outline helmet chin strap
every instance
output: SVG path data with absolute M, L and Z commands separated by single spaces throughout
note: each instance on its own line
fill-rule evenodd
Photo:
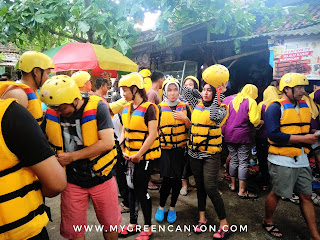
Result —
M 40 68 L 41 72 L 40 84 L 37 83 L 35 73 L 34 72 L 34 68 L 31 72 L 32 76 L 38 90 L 42 84 L 41 85 L 42 81 L 44 72 L 44 70 Z
M 133 96 L 132 100 L 136 99 L 135 98 L 135 94 L 136 96 L 137 90 L 135 93 L 133 92 L 134 88 L 134 86 L 131 86 L 130 89 Z
M 291 87 L 292 93 L 292 97 L 295 102 L 296 105 L 298 101 L 299 100 L 295 99 L 294 92 L 294 87 Z M 290 99 L 290 98 L 284 90 L 285 95 Z

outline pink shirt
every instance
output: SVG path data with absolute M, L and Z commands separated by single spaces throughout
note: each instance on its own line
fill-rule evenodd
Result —
M 157 106 L 160 102 L 160 98 L 158 90 L 157 90 L 152 87 L 151 87 L 147 93 L 148 101 L 156 104 Z

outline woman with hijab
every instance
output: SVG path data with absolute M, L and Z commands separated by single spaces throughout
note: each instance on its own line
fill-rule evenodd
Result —
M 225 104 L 218 105 L 217 93 L 213 99 L 215 90 L 210 84 L 204 84 L 202 92 L 202 101 L 194 99 L 188 99 L 186 94 L 185 96 L 188 102 L 197 103 L 192 112 L 191 121 L 192 124 L 188 146 L 188 153 L 192 172 L 194 175 L 197 188 L 197 193 L 199 216 L 198 224 L 194 231 L 197 233 L 201 233 L 201 227 L 207 223 L 205 215 L 206 201 L 207 195 L 211 199 L 220 221 L 219 229 L 213 236 L 214 239 L 223 239 L 229 234 L 229 226 L 226 217 L 226 213 L 223 200 L 220 195 L 218 189 L 218 180 L 220 165 L 220 153 L 222 149 L 221 124 L 222 126 L 227 117 L 227 108 Z M 222 94 L 226 91 L 226 87 L 221 85 L 220 89 Z M 224 97 L 221 93 L 220 97 L 222 101 Z
M 258 111 L 260 114 L 261 118 L 261 122 L 257 129 L 256 136 L 256 144 L 257 154 L 259 165 L 259 170 L 261 174 L 261 182 L 262 190 L 264 191 L 268 189 L 269 181 L 268 163 L 267 159 L 268 155 L 268 147 L 267 130 L 265 125 L 264 125 L 266 106 L 271 102 L 275 100 L 279 99 L 278 91 L 276 87 L 270 85 L 270 86 L 267 87 L 263 93 L 263 101 L 258 104 Z
M 238 175 L 239 183 L 239 189 L 238 194 L 239 198 L 246 199 L 250 198 L 252 199 L 257 198 L 257 195 L 252 193 L 246 192 L 246 182 L 249 166 L 249 159 L 253 138 L 252 127 L 257 127 L 260 123 L 260 114 L 257 107 L 256 99 L 258 95 L 258 91 L 257 87 L 251 84 L 246 84 L 241 91 L 229 104 L 229 116 L 226 122 L 224 139 L 227 144 L 231 159 L 229 168 L 229 172 L 231 176 L 231 183 L 229 187 L 231 191 L 236 191 L 236 178 Z
M 168 212 L 167 219 L 169 223 L 175 222 L 177 217 L 176 214 L 175 206 L 177 202 L 181 187 L 181 179 L 184 163 L 184 158 L 185 148 L 188 137 L 188 130 L 191 124 L 190 120 L 191 116 L 191 112 L 187 104 L 180 101 L 179 98 L 180 86 L 177 80 L 173 78 L 170 78 L 163 83 L 163 96 L 164 100 L 159 104 L 160 116 L 159 134 L 161 147 L 160 169 L 163 180 L 160 190 L 160 202 L 159 207 L 155 215 L 155 219 L 159 222 L 164 221 L 165 205 L 168 197 L 171 191 L 172 191 L 170 208 Z
M 191 104 L 187 102 L 184 96 L 185 95 L 187 95 L 187 97 L 193 104 L 193 108 L 198 102 L 201 97 L 202 97 L 200 92 L 199 91 L 199 81 L 196 77 L 192 76 L 187 76 L 183 81 L 183 86 L 182 90 L 183 94 L 180 98 L 182 102 L 186 102 L 190 108 Z M 187 158 L 185 161 L 182 177 L 182 187 L 180 191 L 180 195 L 186 196 L 188 193 L 188 179 L 192 174 L 191 172 L 189 159 Z

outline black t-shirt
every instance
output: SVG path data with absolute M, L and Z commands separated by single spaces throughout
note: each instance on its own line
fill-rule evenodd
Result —
M 145 125 L 148 126 L 148 122 L 152 120 L 156 120 L 156 112 L 154 107 L 155 106 L 151 104 L 147 109 L 144 116 Z M 131 103 L 130 115 L 132 115 L 132 114 L 138 107 L 137 108 L 133 108 L 133 103 Z M 144 103 L 143 101 L 139 106 Z
M 49 144 L 37 122 L 27 109 L 14 101 L 8 108 L 4 114 L 1 124 L 2 133 L 5 142 L 10 151 L 15 154 L 25 167 L 32 166 L 54 155 L 54 153 L 50 147 Z
M 66 118 L 67 117 L 60 116 L 60 121 L 62 132 L 64 144 L 64 148 L 66 152 L 72 152 L 80 150 L 84 148 L 83 142 L 83 138 L 81 130 L 81 121 L 84 109 L 88 102 L 89 98 L 84 98 L 84 103 L 81 108 L 77 111 L 70 117 Z M 109 174 L 109 176 L 97 177 L 92 170 L 92 162 L 88 159 L 82 159 L 73 162 L 66 166 L 67 174 L 67 181 L 83 188 L 90 188 L 100 184 L 111 178 L 113 173 Z M 108 106 L 101 100 L 98 104 L 96 116 L 97 122 L 98 131 L 109 128 L 113 128 L 113 123 L 112 123 Z

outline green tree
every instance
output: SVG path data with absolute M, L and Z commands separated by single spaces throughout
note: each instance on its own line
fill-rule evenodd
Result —
M 156 40 L 165 41 L 165 34 L 170 30 L 177 29 L 190 24 L 204 22 L 211 33 L 226 34 L 233 37 L 249 35 L 255 25 L 262 23 L 267 25 L 271 28 L 282 23 L 288 13 L 278 4 L 272 7 L 267 7 L 264 0 L 162 0 L 53 0 L 1 0 L 0 5 L 0 41 L 5 44 L 9 42 L 15 43 L 20 49 L 33 48 L 41 51 L 70 41 L 89 42 L 103 45 L 108 48 L 112 47 L 126 54 L 132 47 L 141 32 L 133 26 L 138 22 L 143 22 L 144 12 L 155 12 L 161 10 L 161 14 L 154 29 L 160 29 L 161 33 L 156 36 Z M 296 15 L 311 18 L 310 14 L 303 14 L 309 6 L 305 5 L 301 7 L 289 10 Z

